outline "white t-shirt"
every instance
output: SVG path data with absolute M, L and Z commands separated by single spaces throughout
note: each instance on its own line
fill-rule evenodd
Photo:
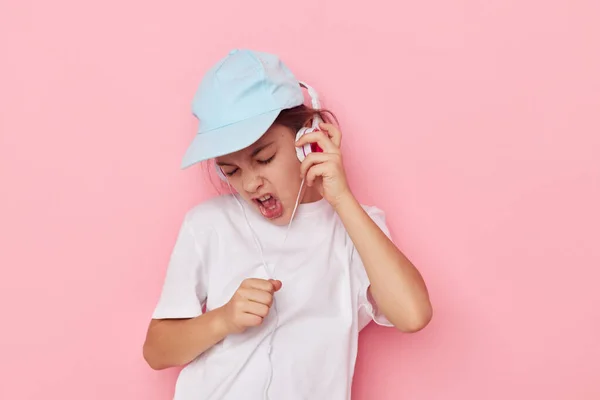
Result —
M 205 310 L 211 310 L 226 304 L 245 278 L 280 279 L 283 288 L 275 294 L 275 305 L 260 326 L 248 329 L 244 333 L 230 335 L 195 359 L 182 370 L 176 384 L 174 400 L 263 400 L 343 400 L 350 399 L 352 381 L 357 353 L 358 332 L 372 320 L 382 325 L 392 326 L 383 315 L 379 315 L 366 292 L 370 284 L 360 257 L 339 217 L 325 199 L 316 202 L 299 205 L 285 244 L 281 245 L 288 226 L 273 225 L 243 202 L 250 225 L 254 229 L 263 249 L 264 258 L 273 274 L 268 275 L 241 209 L 231 194 L 216 197 L 193 208 L 186 215 L 173 250 L 160 299 L 153 315 L 155 319 L 197 317 Z M 384 213 L 375 207 L 362 206 L 388 237 Z

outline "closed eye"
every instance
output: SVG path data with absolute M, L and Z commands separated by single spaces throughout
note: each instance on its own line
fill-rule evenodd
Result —
M 269 158 L 265 160 L 258 160 L 257 159 L 258 163 L 263 164 L 263 165 L 268 164 L 275 158 L 275 154 Z
M 230 176 L 234 175 L 238 170 L 240 168 L 235 168 L 234 170 L 227 172 L 224 171 L 225 175 Z
M 259 164 L 264 165 L 268 164 L 274 160 L 276 153 L 274 155 L 269 158 L 265 160 L 256 160 Z M 223 171 L 225 175 L 229 176 L 233 176 L 234 175 L 238 172 L 239 168 L 234 168 L 233 170 L 229 171 Z

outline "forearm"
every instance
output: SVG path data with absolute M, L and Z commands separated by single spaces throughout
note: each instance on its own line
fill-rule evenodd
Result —
M 429 322 L 432 312 L 427 289 L 421 275 L 415 267 L 375 223 L 352 195 L 348 196 L 336 206 L 336 210 L 342 221 L 364 264 L 366 272 L 371 283 L 370 292 L 379 309 L 399 330 L 411 332 L 421 329 Z
M 153 369 L 162 369 L 187 364 L 228 335 L 227 326 L 224 322 L 222 309 L 218 308 L 191 319 L 175 319 L 153 320 L 149 328 L 143 350 L 144 358 Z

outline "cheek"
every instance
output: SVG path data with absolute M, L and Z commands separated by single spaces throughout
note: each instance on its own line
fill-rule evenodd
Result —
M 239 177 L 239 173 L 233 176 L 228 178 L 228 183 L 223 181 L 223 185 L 228 192 L 230 189 L 234 192 L 240 193 L 244 193 L 242 181 Z
M 301 181 L 300 174 L 300 164 L 294 153 L 294 158 L 289 157 L 276 165 L 273 166 L 272 175 L 272 183 L 276 185 L 279 189 L 287 191 L 292 191 L 297 189 Z
M 291 181 L 296 181 L 296 180 L 300 181 L 300 171 L 301 165 L 294 152 L 293 156 L 288 157 L 285 161 L 285 165 L 282 166 L 281 171 L 282 175 L 285 175 L 285 178 Z

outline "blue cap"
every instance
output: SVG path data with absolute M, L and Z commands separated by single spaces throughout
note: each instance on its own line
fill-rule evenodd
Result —
M 192 112 L 199 120 L 198 132 L 184 155 L 181 168 L 186 168 L 196 163 L 240 150 L 254 143 L 267 131 L 282 110 L 303 104 L 304 100 L 303 93 L 299 82 L 292 73 L 276 55 L 254 51 L 242 49 L 232 51 L 209 70 L 203 78 L 193 99 Z

